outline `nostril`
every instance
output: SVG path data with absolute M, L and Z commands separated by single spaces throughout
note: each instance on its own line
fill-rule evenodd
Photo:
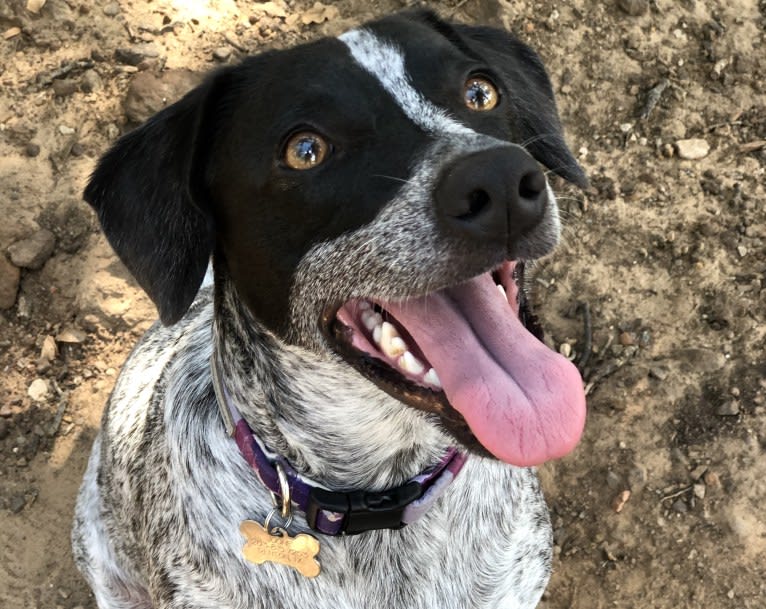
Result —
M 491 199 L 490 195 L 483 189 L 475 189 L 469 193 L 467 197 L 468 207 L 468 211 L 465 213 L 457 217 L 460 219 L 470 219 L 479 215 L 490 205 Z
M 545 190 L 546 184 L 545 176 L 540 170 L 533 171 L 523 175 L 519 183 L 519 194 L 522 199 L 533 199 L 540 195 Z

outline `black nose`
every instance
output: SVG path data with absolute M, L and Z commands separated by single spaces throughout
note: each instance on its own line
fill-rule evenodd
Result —
M 535 160 L 522 147 L 510 146 L 476 152 L 460 158 L 444 169 L 438 180 L 435 193 L 437 215 L 447 228 L 468 239 L 485 241 L 490 240 L 510 244 L 536 226 L 544 215 L 548 199 L 545 176 Z

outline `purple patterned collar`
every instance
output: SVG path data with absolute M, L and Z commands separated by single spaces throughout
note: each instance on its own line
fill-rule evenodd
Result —
M 399 529 L 421 518 L 443 493 L 460 471 L 468 456 L 454 447 L 449 448 L 439 463 L 400 486 L 380 492 L 364 491 L 339 492 L 325 489 L 302 478 L 284 458 L 273 454 L 256 438 L 248 424 L 233 405 L 228 392 L 222 382 L 214 354 L 211 363 L 214 389 L 221 414 L 228 434 L 234 438 L 243 456 L 265 487 L 281 501 L 283 496 L 278 467 L 286 475 L 290 501 L 305 513 L 308 525 L 314 530 L 329 535 L 350 535 L 377 529 Z

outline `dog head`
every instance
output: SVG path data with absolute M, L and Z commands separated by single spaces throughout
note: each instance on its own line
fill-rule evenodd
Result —
M 529 317 L 519 285 L 524 261 L 547 254 L 559 239 L 557 205 L 541 166 L 581 186 L 586 179 L 563 140 L 550 83 L 536 53 L 507 33 L 490 28 L 451 25 L 424 11 L 390 16 L 340 36 L 281 51 L 267 52 L 213 74 L 205 83 L 120 140 L 100 163 L 85 192 L 116 252 L 155 302 L 164 323 L 174 323 L 186 312 L 199 287 L 212 254 L 218 279 L 230 282 L 254 319 L 287 343 L 339 358 L 405 404 L 437 414 L 452 433 L 470 445 L 473 438 L 499 458 L 524 466 L 567 453 L 579 438 L 585 413 L 581 384 L 575 368 L 539 343 L 524 326 Z

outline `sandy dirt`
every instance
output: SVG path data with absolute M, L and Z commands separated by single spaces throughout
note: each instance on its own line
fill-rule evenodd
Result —
M 555 523 L 555 574 L 541 606 L 545 609 L 658 608 L 754 609 L 766 607 L 766 245 L 766 2 L 754 0 L 454 1 L 427 3 L 448 16 L 510 28 L 540 51 L 551 73 L 570 144 L 591 177 L 591 188 L 583 193 L 556 182 L 566 223 L 564 245 L 538 269 L 534 297 L 551 345 L 581 362 L 590 398 L 585 438 L 573 455 L 540 470 Z M 105 400 L 127 353 L 156 313 L 108 249 L 80 195 L 93 164 L 116 137 L 191 86 L 197 73 L 261 50 L 337 33 L 366 19 L 401 8 L 406 2 L 347 0 L 325 5 L 299 0 L 269 2 L 142 0 L 91 3 L 85 0 L 0 0 L 0 489 L 0 608 L 94 608 L 92 597 L 73 566 L 68 541 L 74 499 Z

